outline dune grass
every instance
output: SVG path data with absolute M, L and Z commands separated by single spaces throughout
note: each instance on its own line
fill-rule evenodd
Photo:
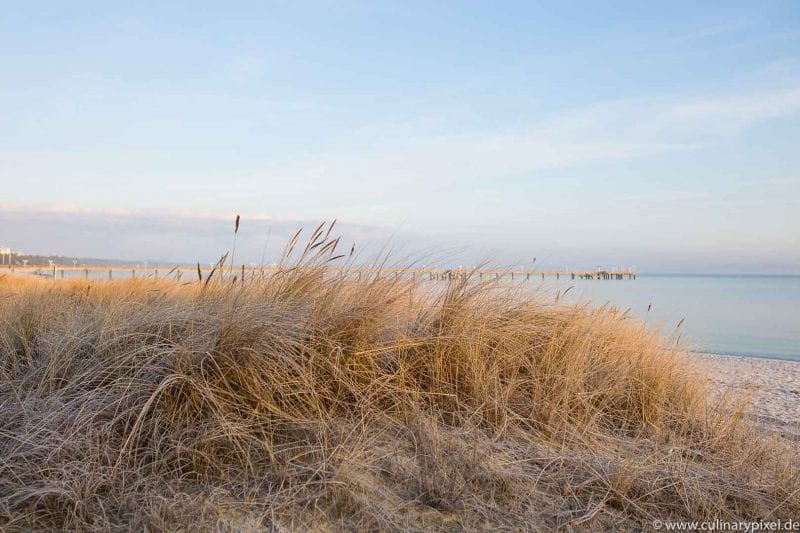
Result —
M 0 529 L 141 530 L 325 530 L 648 529 L 652 520 L 800 518 L 798 451 L 753 427 L 734 404 L 710 405 L 703 380 L 690 373 L 691 361 L 641 325 L 610 308 L 558 305 L 491 284 L 459 279 L 446 284 L 398 277 L 343 277 L 326 271 L 326 261 L 318 256 L 286 266 L 282 273 L 234 279 L 233 274 L 188 283 L 173 280 L 51 281 L 8 275 L 0 276 Z

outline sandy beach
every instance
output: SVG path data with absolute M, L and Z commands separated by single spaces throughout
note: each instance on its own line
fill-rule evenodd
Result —
M 715 392 L 719 394 L 743 392 L 751 398 L 750 406 L 754 417 L 766 426 L 776 430 L 785 437 L 800 441 L 800 362 L 759 358 L 755 357 L 732 356 L 702 353 L 695 353 L 708 373 L 710 379 L 716 387 Z

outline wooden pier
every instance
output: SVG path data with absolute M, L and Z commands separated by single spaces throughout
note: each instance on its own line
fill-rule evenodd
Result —
M 459 268 L 453 269 L 425 267 L 412 267 L 408 268 L 394 267 L 352 267 L 342 268 L 328 267 L 327 272 L 341 276 L 362 278 L 366 276 L 377 277 L 391 276 L 416 279 L 441 280 L 462 279 L 495 280 L 508 280 L 519 281 L 550 278 L 577 280 L 636 280 L 636 274 L 632 269 L 566 270 L 522 269 L 503 269 L 483 268 L 469 269 Z M 197 275 L 198 266 L 151 266 L 99 265 L 85 266 L 77 265 L 28 266 L 24 267 L 11 265 L 8 269 L 56 278 L 83 276 L 88 279 L 91 273 L 95 280 L 98 272 L 107 273 L 109 280 L 116 276 L 129 277 L 144 277 L 151 276 L 156 278 L 172 273 L 180 272 L 184 275 Z M 256 274 L 273 274 L 290 270 L 290 268 L 273 266 L 253 267 L 243 265 L 239 267 L 224 267 L 225 276 Z M 199 270 L 205 278 L 215 268 L 211 266 L 200 266 Z

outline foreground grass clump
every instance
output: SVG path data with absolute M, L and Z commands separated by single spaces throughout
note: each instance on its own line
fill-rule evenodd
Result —
M 282 272 L 243 281 L 217 278 L 194 283 L 140 279 L 113 282 L 47 281 L 5 275 L 0 280 L 0 529 L 125 529 L 391 529 L 396 530 L 528 528 L 648 529 L 653 520 L 797 518 L 800 514 L 799 482 L 795 452 L 752 428 L 733 410 L 707 404 L 704 382 L 689 377 L 684 356 L 662 347 L 660 339 L 612 310 L 559 306 L 525 298 L 493 285 L 453 280 L 448 286 L 393 277 L 342 277 L 316 264 L 302 264 Z

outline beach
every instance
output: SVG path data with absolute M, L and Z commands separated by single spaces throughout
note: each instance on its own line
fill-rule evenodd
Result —
M 763 425 L 778 432 L 789 439 L 800 441 L 800 362 L 752 357 L 721 355 L 696 352 L 695 356 L 701 361 L 701 367 L 706 371 L 713 386 L 712 394 L 745 394 L 749 400 L 747 404 L 753 417 Z

